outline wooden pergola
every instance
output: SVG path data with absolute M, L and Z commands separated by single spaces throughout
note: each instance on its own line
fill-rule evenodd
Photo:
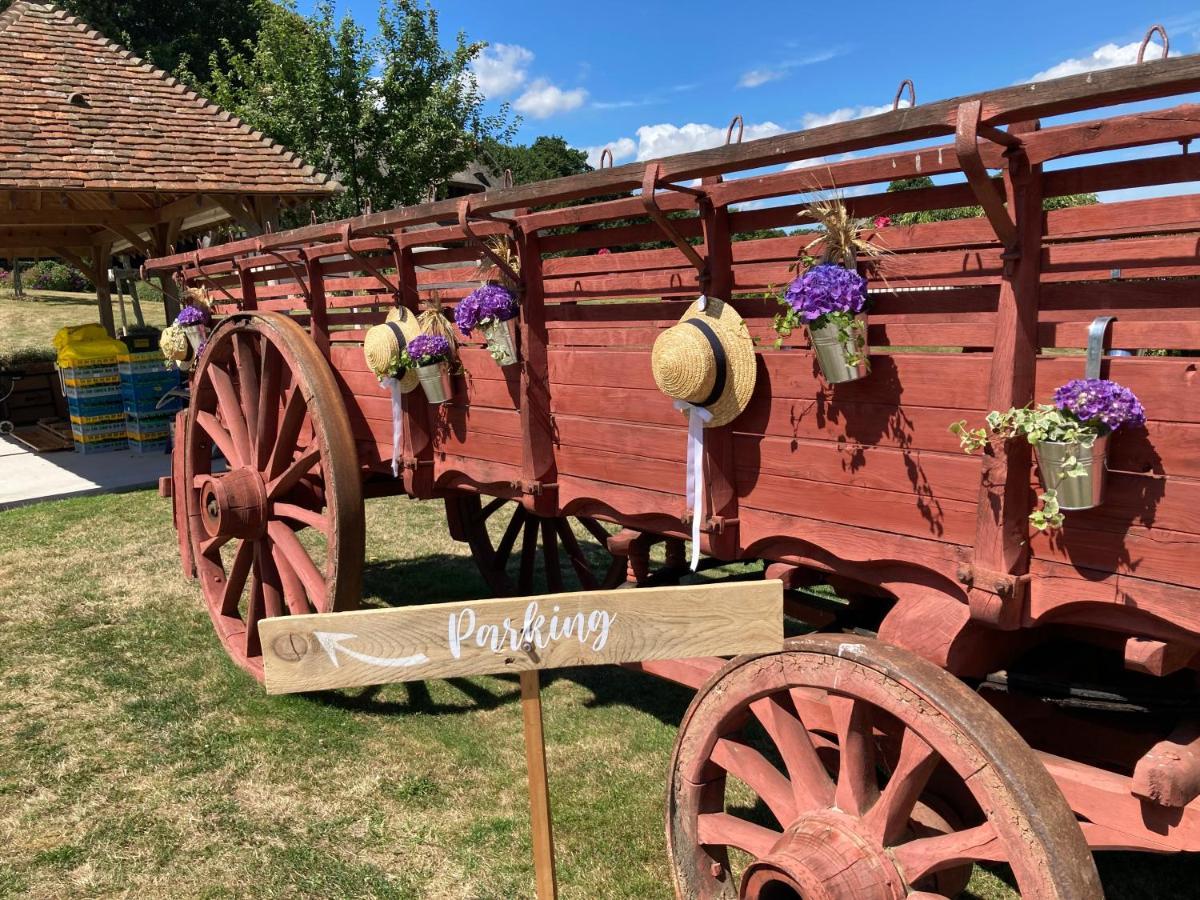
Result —
M 342 186 L 234 117 L 54 5 L 18 0 L 0 18 L 0 258 L 59 258 L 86 274 L 96 284 L 101 324 L 115 331 L 107 275 L 115 252 L 159 256 L 169 253 L 181 234 L 232 221 L 252 235 L 262 233 L 276 219 L 281 206 L 337 194 Z M 178 310 L 174 284 L 165 278 L 162 285 L 169 318 Z

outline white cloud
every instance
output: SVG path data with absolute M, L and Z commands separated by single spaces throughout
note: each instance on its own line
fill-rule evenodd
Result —
M 753 88 L 781 78 L 786 74 L 786 70 L 782 69 L 776 69 L 760 68 L 747 71 L 739 78 L 738 86 L 744 88 Z
M 1032 76 L 1028 81 L 1035 82 L 1136 63 L 1140 41 L 1120 46 L 1114 43 L 1105 44 L 1094 51 L 1087 57 L 1067 59 Z M 1161 53 L 1159 44 L 1153 44 L 1147 48 L 1146 59 L 1157 59 Z
M 840 108 L 827 113 L 805 113 L 802 117 L 802 124 L 805 129 L 818 127 L 878 115 L 892 110 L 892 104 L 885 104 L 877 106 L 861 106 Z M 907 100 L 903 100 L 899 103 L 901 108 L 906 108 L 909 104 Z
M 619 163 L 633 156 L 637 150 L 637 146 L 631 138 L 624 137 L 607 144 L 584 148 L 588 155 L 588 163 L 594 168 L 599 167 L 601 155 L 606 148 L 612 151 L 614 164 Z
M 534 59 L 533 52 L 519 45 L 498 43 L 486 47 L 472 63 L 472 69 L 480 89 L 484 95 L 491 99 L 504 97 L 512 93 L 526 82 L 528 70 Z
M 540 78 L 531 83 L 526 91 L 515 100 L 513 106 L 519 112 L 539 119 L 570 111 L 582 106 L 589 94 L 582 88 L 564 90 L 545 79 Z
M 725 126 L 691 123 L 680 126 L 663 123 L 641 126 L 636 132 L 638 140 L 637 160 L 645 160 L 714 147 L 724 144 L 727 130 Z M 745 127 L 744 140 L 749 141 L 782 133 L 784 129 L 775 123 L 769 121 L 758 124 L 750 124 Z

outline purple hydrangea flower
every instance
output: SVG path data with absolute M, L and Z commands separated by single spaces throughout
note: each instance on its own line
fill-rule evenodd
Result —
M 175 324 L 182 326 L 194 326 L 207 324 L 210 317 L 208 311 L 193 305 L 187 305 L 182 308 L 176 318 Z
M 473 291 L 458 304 L 455 310 L 455 322 L 464 336 L 469 336 L 471 331 L 482 323 L 490 320 L 505 321 L 516 317 L 518 313 L 518 305 L 515 297 L 507 288 L 497 284 L 486 284 Z
M 1059 410 L 1071 414 L 1082 422 L 1098 428 L 1102 434 L 1123 427 L 1139 426 L 1145 423 L 1145 412 L 1143 406 L 1130 390 L 1110 380 L 1098 379 L 1076 379 L 1055 390 L 1054 403 Z
M 835 264 L 826 263 L 812 267 L 792 282 L 785 295 L 786 302 L 807 322 L 813 322 L 832 313 L 858 314 L 866 309 L 867 301 L 866 280 L 855 271 Z
M 407 344 L 406 353 L 419 366 L 430 365 L 447 360 L 450 354 L 450 344 L 444 336 L 429 334 L 420 334 Z

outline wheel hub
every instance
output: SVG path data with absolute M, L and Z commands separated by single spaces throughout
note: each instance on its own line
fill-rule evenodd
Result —
M 748 866 L 743 876 L 739 897 L 743 900 L 901 900 L 907 894 L 903 881 L 892 862 L 880 846 L 861 832 L 861 821 L 831 809 L 804 816 L 790 826 L 769 853 Z
M 206 477 L 200 485 L 200 504 L 201 520 L 210 537 L 258 538 L 265 532 L 268 516 L 268 500 L 264 482 L 259 472 L 249 468 L 238 468 L 224 474 Z

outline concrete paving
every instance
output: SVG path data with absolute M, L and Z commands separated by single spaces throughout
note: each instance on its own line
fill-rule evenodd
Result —
M 137 454 L 127 451 L 87 455 L 69 451 L 38 454 L 7 436 L 0 436 L 0 509 L 73 496 L 114 492 L 156 486 L 159 478 L 170 473 L 170 455 L 165 453 Z

